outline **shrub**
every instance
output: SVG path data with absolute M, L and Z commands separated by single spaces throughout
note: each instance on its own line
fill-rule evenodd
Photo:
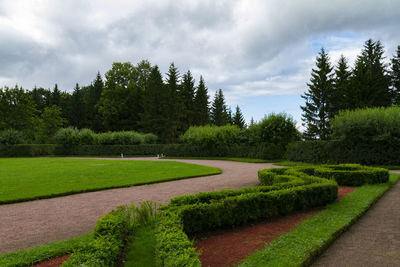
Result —
M 279 145 L 284 148 L 291 142 L 299 140 L 300 134 L 296 128 L 296 124 L 292 117 L 284 113 L 276 114 L 272 113 L 265 117 L 260 122 L 249 127 L 248 131 L 249 141 L 252 143 L 271 143 Z
M 8 145 L 25 144 L 26 140 L 23 133 L 20 131 L 18 131 L 13 129 L 9 129 L 0 132 L 0 145 Z
M 93 145 L 137 145 L 147 143 L 155 143 L 158 137 L 153 134 L 143 134 L 133 131 L 110 132 L 95 134 L 92 130 L 88 129 L 84 129 L 78 130 L 77 128 L 69 127 L 58 130 L 55 136 L 55 143 L 70 148 L 74 146 Z
M 239 136 L 240 130 L 238 127 L 230 125 L 223 126 L 208 125 L 204 126 L 193 126 L 188 129 L 180 138 L 182 142 L 192 145 L 203 146 L 228 145 L 237 143 Z
M 400 107 L 390 107 L 386 108 L 380 107 L 375 108 L 371 108 L 341 111 L 331 122 L 332 134 L 334 138 L 339 140 L 357 144 L 358 143 L 366 143 L 379 141 L 394 142 L 400 141 Z
M 73 127 L 70 127 L 66 128 L 62 128 L 57 131 L 54 137 L 56 144 L 59 144 L 65 146 L 76 146 L 80 144 L 79 130 L 77 128 Z
M 78 135 L 79 141 L 79 145 L 93 145 L 97 143 L 97 138 L 95 133 L 90 129 L 88 129 L 84 128 L 84 129 L 79 130 Z

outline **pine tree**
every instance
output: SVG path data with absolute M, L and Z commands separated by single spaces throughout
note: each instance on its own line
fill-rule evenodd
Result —
M 195 113 L 194 118 L 194 124 L 197 125 L 205 125 L 210 123 L 209 104 L 209 100 L 208 91 L 206 87 L 202 76 L 200 76 L 200 79 L 199 84 L 197 88 L 195 97 L 194 102 L 195 107 L 194 110 Z
M 242 129 L 246 127 L 245 121 L 242 113 L 238 105 L 237 104 L 236 109 L 233 119 L 233 125 L 235 125 Z M 252 119 L 252 120 L 254 125 L 253 117 Z
M 384 51 L 380 41 L 375 42 L 370 39 L 365 42 L 361 55 L 357 58 L 351 79 L 351 85 L 350 98 L 351 102 L 350 107 L 351 109 L 358 108 L 383 106 L 387 106 L 391 105 L 391 95 L 389 87 L 390 83 L 390 77 L 388 76 L 386 67 L 383 61 L 384 59 L 383 55 Z
M 391 61 L 391 84 L 392 102 L 396 104 L 396 105 L 400 105 L 400 44 L 397 48 L 397 53 L 393 57 Z
M 333 77 L 331 64 L 330 64 L 328 55 L 322 47 L 316 59 L 316 69 L 312 69 L 310 83 L 306 83 L 309 88 L 307 92 L 301 96 L 306 101 L 305 106 L 300 106 L 303 111 L 302 118 L 303 124 L 306 128 L 304 135 L 307 138 L 312 139 L 319 138 L 324 140 L 328 138 L 330 133 L 329 126 L 329 109 L 331 105 L 331 99 L 333 84 Z
M 212 105 L 211 110 L 211 120 L 214 125 L 218 126 L 222 126 L 226 124 L 227 124 L 227 115 L 225 101 L 224 96 L 221 89 L 220 89 L 216 91 Z
M 341 56 L 335 69 L 335 76 L 333 82 L 333 88 L 331 105 L 329 118 L 333 118 L 340 110 L 346 109 L 350 107 L 350 102 L 349 96 L 351 88 L 350 87 L 350 80 L 351 72 L 349 68 L 347 59 L 342 55 Z
M 194 102 L 195 92 L 195 86 L 194 88 L 195 81 L 189 69 L 183 76 L 182 82 L 180 88 L 180 97 L 183 103 L 182 110 L 182 115 L 183 113 L 182 119 L 183 131 L 187 130 L 190 126 L 194 125 L 195 106 Z

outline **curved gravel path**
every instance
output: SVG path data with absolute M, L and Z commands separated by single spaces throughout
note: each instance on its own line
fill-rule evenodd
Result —
M 138 204 L 145 200 L 151 200 L 166 204 L 172 196 L 196 193 L 202 191 L 220 190 L 229 188 L 236 189 L 258 184 L 257 171 L 264 168 L 276 167 L 269 163 L 247 163 L 217 160 L 180 160 L 170 159 L 176 161 L 192 163 L 220 168 L 223 174 L 204 177 L 194 178 L 148 185 L 138 186 L 79 194 L 61 197 L 4 205 L 0 205 L 0 254 L 29 248 L 31 247 L 82 235 L 91 231 L 98 219 L 118 205 L 133 203 Z M 156 158 L 110 158 L 106 160 L 159 160 Z
M 337 240 L 316 260 L 312 266 L 327 266 L 331 267 L 342 266 L 362 267 L 393 266 L 400 266 L 400 182 L 397 182 L 389 191 L 385 193 L 379 201 L 373 206 L 346 232 Z M 400 171 L 390 171 L 394 173 L 400 174 Z

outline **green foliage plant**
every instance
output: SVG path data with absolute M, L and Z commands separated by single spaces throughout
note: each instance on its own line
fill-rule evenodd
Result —
M 11 145 L 22 144 L 26 143 L 26 140 L 23 133 L 20 131 L 12 129 L 8 129 L 0 132 L 0 145 Z

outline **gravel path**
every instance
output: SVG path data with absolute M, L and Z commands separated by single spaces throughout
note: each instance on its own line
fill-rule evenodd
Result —
M 215 160 L 174 160 L 175 161 L 192 163 L 220 168 L 223 174 L 140 186 L 72 195 L 68 196 L 6 205 L 0 205 L 0 254 L 32 247 L 81 235 L 92 231 L 99 217 L 107 213 L 116 206 L 133 202 L 137 204 L 145 200 L 151 200 L 166 204 L 172 196 L 196 193 L 202 191 L 220 190 L 229 188 L 236 189 L 258 184 L 257 173 L 259 169 L 274 167 L 269 163 L 249 163 Z M 127 158 L 121 159 L 113 158 L 109 160 L 158 160 L 155 158 Z
M 345 233 L 328 248 L 324 253 L 312 266 L 350 266 L 354 267 L 379 266 L 400 266 L 400 182 L 398 182 L 358 221 Z M 392 171 L 399 174 L 400 171 Z

